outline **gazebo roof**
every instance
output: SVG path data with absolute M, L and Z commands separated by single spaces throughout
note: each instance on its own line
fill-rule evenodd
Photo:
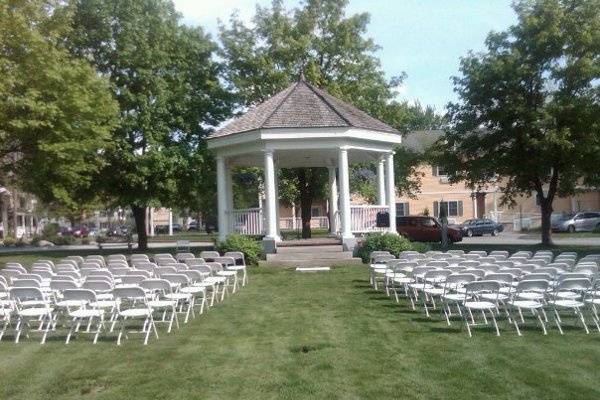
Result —
M 399 133 L 397 130 L 349 104 L 332 96 L 326 92 L 310 84 L 301 78 L 300 80 L 262 103 L 248 110 L 245 114 L 234 120 L 221 129 L 213 133 L 209 138 L 217 138 L 260 129 L 277 128 L 324 128 L 351 127 L 390 133 Z

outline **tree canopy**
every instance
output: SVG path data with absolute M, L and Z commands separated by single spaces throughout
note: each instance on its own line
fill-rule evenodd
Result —
M 107 80 L 98 76 L 92 67 L 85 61 L 72 56 L 63 46 L 64 37 L 70 33 L 71 9 L 60 0 L 24 0 L 0 2 L 0 109 L 0 157 L 2 164 L 1 185 L 14 184 L 35 195 L 44 202 L 70 207 L 93 197 L 93 178 L 102 166 L 101 155 L 110 148 L 109 137 L 117 122 L 117 106 L 112 97 Z
M 504 203 L 511 203 L 516 196 L 536 194 L 540 202 L 542 218 L 542 242 L 550 243 L 550 218 L 554 196 L 573 194 L 577 186 L 596 183 L 599 175 L 600 149 L 600 0 L 540 0 L 535 1 L 519 1 L 513 4 L 519 21 L 507 31 L 489 34 L 485 43 L 487 50 L 482 53 L 470 53 L 461 60 L 461 76 L 454 78 L 455 89 L 460 101 L 449 105 L 449 128 L 438 148 L 440 163 L 444 164 L 453 181 L 465 180 L 476 189 L 497 180 L 504 195 Z
M 200 198 L 212 198 L 211 181 L 212 159 L 208 156 L 202 138 L 229 113 L 228 95 L 219 82 L 220 66 L 213 58 L 216 46 L 201 28 L 182 25 L 172 3 L 166 0 L 76 0 L 75 5 L 74 29 L 68 40 L 73 53 L 90 61 L 100 73 L 109 79 L 119 106 L 120 126 L 112 132 L 113 145 L 105 155 L 107 161 L 100 182 L 108 193 L 120 204 L 131 206 L 136 222 L 140 248 L 146 248 L 145 215 L 147 205 L 180 206 L 186 202 L 198 207 Z

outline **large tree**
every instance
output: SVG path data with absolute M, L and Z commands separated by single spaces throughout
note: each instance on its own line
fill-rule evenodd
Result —
M 465 180 L 474 188 L 485 186 L 491 181 L 499 180 L 505 203 L 512 203 L 517 196 L 536 195 L 540 205 L 542 221 L 542 243 L 551 244 L 550 222 L 554 197 L 574 194 L 576 186 L 598 180 L 600 160 L 600 0 L 541 0 L 536 1 L 518 1 L 513 5 L 518 17 L 518 23 L 502 33 L 491 33 L 486 40 L 487 51 L 477 54 L 470 54 L 461 60 L 461 76 L 454 78 L 455 88 L 460 101 L 449 105 L 450 126 L 443 140 L 439 145 L 440 159 L 450 173 L 453 181 Z
M 70 42 L 73 53 L 88 59 L 103 75 L 110 79 L 120 110 L 120 127 L 114 131 L 113 140 L 114 145 L 106 154 L 107 163 L 101 182 L 107 193 L 115 198 L 119 204 L 130 205 L 135 219 L 139 249 L 147 248 L 146 225 L 146 210 L 148 206 L 185 207 L 185 202 L 200 196 L 211 197 L 211 160 L 206 151 L 202 139 L 209 131 L 209 127 L 217 125 L 229 112 L 228 97 L 219 82 L 220 66 L 212 59 L 216 46 L 201 28 L 193 28 L 182 25 L 172 3 L 166 0 L 77 0 L 74 27 Z
M 403 130 L 411 115 L 408 104 L 394 102 L 394 88 L 402 82 L 404 74 L 390 79 L 386 78 L 376 54 L 379 47 L 365 35 L 370 15 L 364 13 L 347 16 L 345 12 L 348 0 L 304 0 L 298 8 L 291 11 L 284 9 L 282 0 L 273 0 L 271 7 L 258 7 L 251 25 L 246 24 L 234 14 L 228 24 L 220 26 L 221 53 L 227 64 L 227 78 L 234 88 L 241 106 L 250 106 L 261 102 L 294 82 L 303 71 L 306 80 L 365 111 L 371 115 Z M 323 191 L 327 172 L 323 169 L 307 169 L 303 168 L 283 172 L 283 181 L 293 182 L 297 187 L 293 201 L 301 205 L 302 237 L 310 237 L 310 213 L 313 200 Z
M 0 185 L 18 185 L 25 191 L 35 194 L 44 202 L 75 209 L 83 201 L 94 197 L 93 177 L 101 166 L 101 153 L 107 149 L 109 136 L 117 121 L 117 104 L 113 99 L 107 80 L 100 77 L 87 63 L 72 56 L 64 46 L 64 37 L 69 34 L 72 16 L 71 9 L 58 0 L 16 0 L 0 2 L 0 158 L 1 162 Z

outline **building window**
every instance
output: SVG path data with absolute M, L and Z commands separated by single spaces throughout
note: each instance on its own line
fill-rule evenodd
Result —
M 435 217 L 439 217 L 441 209 L 445 209 L 447 217 L 455 217 L 463 215 L 463 201 L 445 201 L 437 202 L 437 201 L 433 203 L 434 215 Z
M 313 207 L 311 210 L 311 217 L 319 217 L 321 216 L 320 209 L 319 207 Z
M 406 216 L 410 214 L 409 208 L 409 204 L 408 202 L 404 202 L 402 203 L 396 203 L 396 215 L 399 216 Z
M 447 172 L 446 172 L 444 167 L 440 166 L 432 166 L 432 175 L 435 176 L 447 176 Z

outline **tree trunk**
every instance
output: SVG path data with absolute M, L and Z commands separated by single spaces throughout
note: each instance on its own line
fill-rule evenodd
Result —
M 552 202 L 547 201 L 547 199 L 541 202 L 541 233 L 542 245 L 547 246 L 551 246 L 553 243 L 551 233 L 551 215 L 553 211 Z
M 146 207 L 134 206 L 133 204 L 131 207 L 135 222 L 137 234 L 138 234 L 138 250 L 148 250 L 148 239 L 146 229 Z
M 302 227 L 302 238 L 304 239 L 311 238 L 311 224 L 312 196 L 312 192 L 307 178 L 306 169 L 298 169 L 298 180 L 300 192 L 301 221 Z

